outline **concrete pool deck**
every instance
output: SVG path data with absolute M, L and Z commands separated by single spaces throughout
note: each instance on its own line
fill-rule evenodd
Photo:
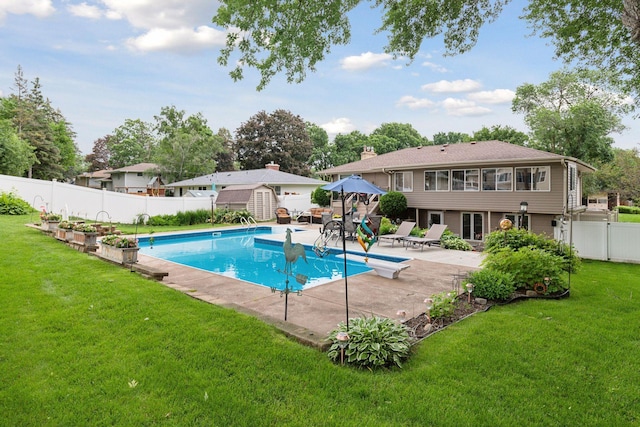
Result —
M 346 319 L 345 288 L 344 279 L 306 289 L 299 295 L 293 293 L 288 296 L 287 322 L 284 321 L 285 297 L 267 288 L 140 254 L 138 264 L 170 273 L 162 283 L 197 299 L 236 310 L 259 318 L 275 326 L 296 339 L 306 344 L 319 347 L 327 345 L 325 339 L 329 332 Z M 481 253 L 447 250 L 437 247 L 425 247 L 423 251 L 385 243 L 381 245 L 377 243 L 371 248 L 370 253 L 409 258 L 405 263 L 411 267 L 401 272 L 397 279 L 384 278 L 372 271 L 347 278 L 349 318 L 372 315 L 400 320 L 398 311 L 405 311 L 407 319 L 418 315 L 424 311 L 424 299 L 439 292 L 453 290 L 456 276 L 477 269 L 483 259 Z M 290 224 L 292 229 L 304 230 L 292 234 L 292 242 L 313 245 L 319 234 L 320 225 Z M 347 250 L 364 252 L 358 242 L 347 241 Z M 284 233 L 260 237 L 284 242 Z M 336 247 L 340 249 L 342 245 L 341 240 Z

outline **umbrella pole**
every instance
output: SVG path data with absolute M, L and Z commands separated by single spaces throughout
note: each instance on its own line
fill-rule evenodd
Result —
M 344 190 L 345 189 L 341 188 L 342 215 L 342 238 L 344 266 L 345 297 L 346 313 L 346 322 L 347 332 L 349 329 L 349 319 L 348 296 L 348 290 L 347 267 L 347 260 L 346 256 L 347 254 L 346 250 L 345 227 L 346 216 L 345 203 L 345 199 Z

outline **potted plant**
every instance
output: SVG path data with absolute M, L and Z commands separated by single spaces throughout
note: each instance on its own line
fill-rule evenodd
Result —
M 73 229 L 74 223 L 67 221 L 61 221 L 58 225 L 56 229 L 56 238 L 65 242 L 73 240 Z
M 103 257 L 115 262 L 123 264 L 132 264 L 137 262 L 137 254 L 139 249 L 137 239 L 130 237 L 122 236 L 113 234 L 109 234 L 101 239 L 100 243 L 101 251 L 100 253 Z
M 42 229 L 45 231 L 49 231 L 53 232 L 61 220 L 62 216 L 58 214 L 50 213 L 43 211 L 40 216 L 42 223 Z
M 97 236 L 98 234 L 96 229 L 93 225 L 82 223 L 76 223 L 73 227 L 73 242 L 79 245 L 84 247 L 89 250 L 93 250 L 97 249 Z

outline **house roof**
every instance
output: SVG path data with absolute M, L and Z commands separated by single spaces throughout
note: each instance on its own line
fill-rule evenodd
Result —
M 407 148 L 320 171 L 320 173 L 329 175 L 359 172 L 367 173 L 397 170 L 406 170 L 429 167 L 452 167 L 465 165 L 530 163 L 535 161 L 558 162 L 565 160 L 571 160 L 577 162 L 585 170 L 595 170 L 592 166 L 573 158 L 504 142 L 495 140 L 443 145 L 438 145 Z
M 202 186 L 210 187 L 213 182 L 218 186 L 253 184 L 257 183 L 271 186 L 278 185 L 302 185 L 317 186 L 326 184 L 326 182 L 321 180 L 301 176 L 271 169 L 260 169 L 240 171 L 216 172 L 215 173 L 168 184 L 167 187 Z
M 110 172 L 112 173 L 123 172 L 121 173 L 130 172 L 145 172 L 151 169 L 157 169 L 160 167 L 156 164 L 152 163 L 141 163 L 133 165 L 127 166 L 126 166 L 122 168 L 116 169 Z
M 84 172 L 78 175 L 80 177 L 84 177 L 97 179 L 102 178 L 109 178 L 112 171 L 111 169 L 104 169 L 106 170 L 101 170 L 90 172 Z
M 216 204 L 220 204 L 227 203 L 231 204 L 238 203 L 248 203 L 251 197 L 254 190 L 265 185 L 261 184 L 250 184 L 248 185 L 235 185 L 227 187 L 219 191 L 216 201 Z

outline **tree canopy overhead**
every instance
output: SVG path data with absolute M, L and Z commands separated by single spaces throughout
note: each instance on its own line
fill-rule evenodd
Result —
M 469 50 L 476 44 L 482 26 L 495 20 L 511 0 L 368 0 L 331 0 L 325 1 L 273 0 L 221 0 L 221 4 L 212 22 L 229 31 L 226 46 L 221 52 L 219 63 L 226 66 L 233 52 L 239 51 L 238 65 L 229 73 L 234 80 L 242 79 L 244 67 L 255 68 L 261 73 L 261 79 L 257 89 L 263 89 L 274 75 L 284 71 L 289 82 L 300 82 L 305 78 L 307 70 L 314 71 L 316 64 L 324 59 L 334 45 L 347 45 L 351 40 L 351 26 L 348 14 L 361 3 L 368 3 L 381 12 L 381 23 L 377 30 L 389 36 L 384 51 L 413 61 L 425 39 L 442 35 L 447 55 L 463 53 Z M 556 49 L 556 56 L 568 62 L 577 62 L 587 67 L 608 68 L 613 80 L 624 82 L 627 90 L 637 94 L 640 89 L 640 1 L 633 0 L 530 0 L 521 18 L 529 22 L 535 33 L 551 40 Z

